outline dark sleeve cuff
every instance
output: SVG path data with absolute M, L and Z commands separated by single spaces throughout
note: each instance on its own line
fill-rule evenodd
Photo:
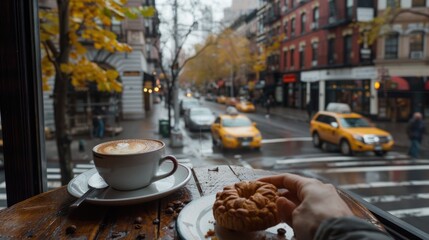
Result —
M 376 227 L 370 223 L 366 221 L 356 217 L 343 217 L 341 218 L 334 218 L 323 221 L 319 227 L 317 231 L 314 240 L 346 240 L 360 240 L 364 239 L 383 240 L 393 240 L 387 233 L 381 231 Z

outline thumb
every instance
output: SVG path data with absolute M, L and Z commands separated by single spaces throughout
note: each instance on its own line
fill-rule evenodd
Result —
M 279 197 L 276 202 L 278 213 L 279 217 L 281 221 L 285 221 L 289 226 L 292 226 L 292 213 L 296 206 L 294 203 L 286 198 L 282 197 Z

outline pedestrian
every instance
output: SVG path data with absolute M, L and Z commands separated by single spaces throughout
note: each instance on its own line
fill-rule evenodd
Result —
M 93 126 L 93 135 L 98 138 L 100 138 L 100 139 L 104 137 L 105 126 L 104 121 L 104 107 L 100 108 L 98 107 L 94 109 Z
M 318 180 L 287 173 L 285 174 L 265 177 L 258 180 L 274 184 L 277 188 L 287 190 L 284 194 L 277 199 L 276 203 L 280 219 L 291 226 L 297 239 L 341 239 L 353 239 L 358 240 L 362 239 L 385 240 L 392 239 L 388 234 L 380 230 L 373 224 L 356 216 L 339 195 L 336 188 L 330 184 L 324 184 Z
M 409 122 L 407 126 L 407 134 L 410 140 L 410 147 L 408 153 L 409 156 L 413 158 L 418 158 L 420 154 L 420 146 L 422 141 L 423 135 L 423 133 L 424 135 L 426 130 L 424 124 L 422 114 L 419 112 L 415 112 Z
M 265 102 L 266 114 L 266 118 L 269 118 L 270 116 L 270 109 L 271 107 L 274 103 L 274 99 L 272 95 L 269 95 L 266 100 Z

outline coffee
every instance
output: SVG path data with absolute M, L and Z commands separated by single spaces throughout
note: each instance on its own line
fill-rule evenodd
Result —
M 143 140 L 137 139 L 130 139 L 126 140 L 122 140 L 107 142 L 103 144 L 97 145 L 99 146 L 93 150 L 96 152 L 102 154 L 109 154 L 118 155 L 133 154 L 149 152 L 157 150 L 163 147 L 163 143 L 155 140 L 141 139 Z

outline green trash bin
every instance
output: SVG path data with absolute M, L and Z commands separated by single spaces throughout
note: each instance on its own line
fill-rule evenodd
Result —
M 166 138 L 169 137 L 169 124 L 168 120 L 162 119 L 160 119 L 159 122 L 159 133 L 162 137 Z

